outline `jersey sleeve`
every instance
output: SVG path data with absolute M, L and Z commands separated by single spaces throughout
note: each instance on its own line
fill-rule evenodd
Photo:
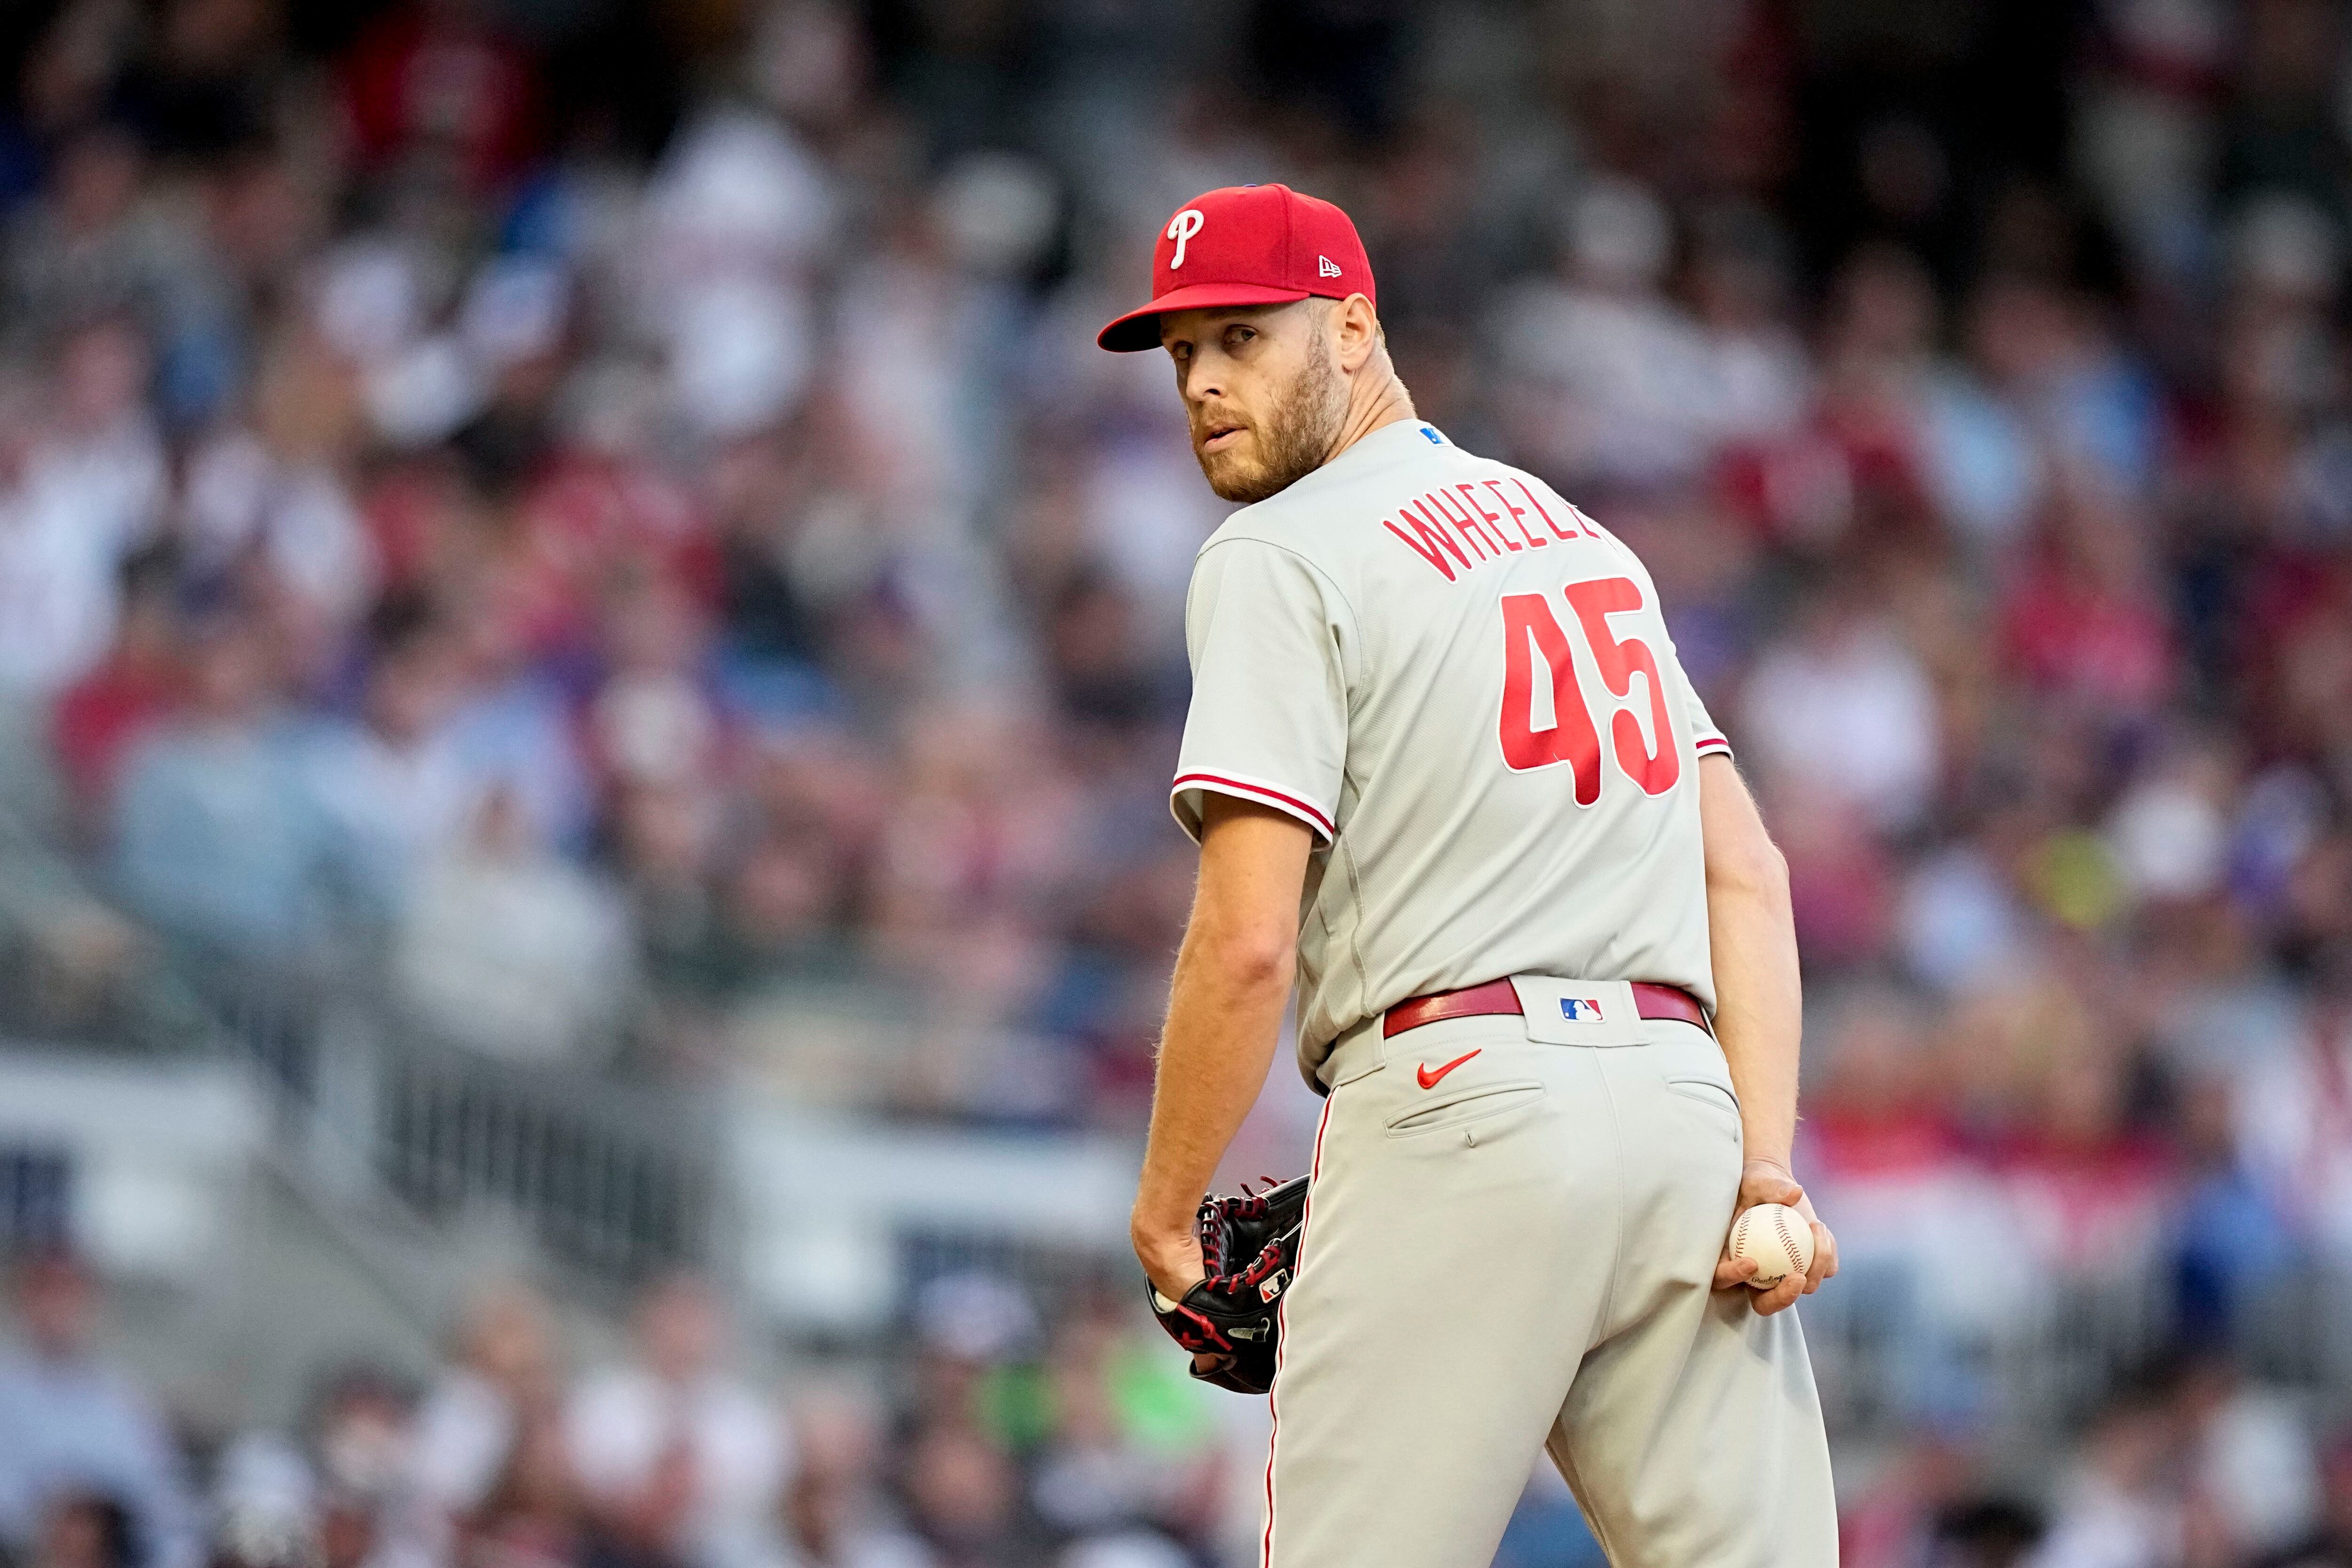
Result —
M 1205 795 L 1222 793 L 1287 813 L 1311 826 L 1320 846 L 1332 840 L 1346 755 L 1349 650 L 1353 647 L 1352 615 L 1329 581 L 1301 556 L 1281 546 L 1245 537 L 1212 543 L 1196 564 L 1185 616 L 1193 689 L 1171 797 L 1171 811 L 1185 832 L 1198 841 Z
M 1689 679 L 1677 657 L 1671 660 L 1673 683 L 1679 693 L 1682 711 L 1693 737 L 1696 752 L 1701 757 L 1714 754 L 1729 755 L 1732 749 L 1721 728 L 1715 723 Z

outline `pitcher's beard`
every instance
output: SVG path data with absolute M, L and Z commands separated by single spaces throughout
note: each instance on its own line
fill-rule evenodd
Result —
M 1213 492 L 1223 500 L 1247 504 L 1269 499 L 1323 464 L 1346 409 L 1322 333 L 1318 332 L 1301 373 L 1268 422 L 1255 430 L 1263 457 L 1244 468 L 1234 454 L 1195 454 Z

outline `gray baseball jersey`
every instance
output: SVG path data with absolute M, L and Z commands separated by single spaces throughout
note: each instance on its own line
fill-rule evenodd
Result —
M 1521 974 L 1601 977 L 1674 984 L 1714 1007 L 1698 795 L 1698 756 L 1729 749 L 1680 668 L 1649 575 L 1632 552 L 1535 478 L 1458 448 L 1425 422 L 1385 426 L 1271 499 L 1236 511 L 1199 552 L 1186 612 L 1194 689 L 1171 802 L 1179 822 L 1197 838 L 1203 795 L 1215 791 L 1289 812 L 1317 834 L 1303 899 L 1299 948 L 1301 1059 L 1310 1079 L 1342 1031 L 1410 997 Z

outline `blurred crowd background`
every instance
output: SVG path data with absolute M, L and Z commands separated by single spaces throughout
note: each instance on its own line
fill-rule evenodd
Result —
M 369 1038 L 380 1073 L 505 1074 L 506 1138 L 541 1137 L 586 1095 L 656 1144 L 676 1106 L 782 1106 L 910 1159 L 978 1138 L 1021 1179 L 1023 1150 L 1132 1149 L 1193 860 L 1164 803 L 1186 692 L 1180 606 L 1192 552 L 1217 522 L 1158 357 L 1100 354 L 1092 331 L 1143 286 L 1155 228 L 1202 188 L 1279 178 L 1347 205 L 1366 237 L 1394 357 L 1423 415 L 1463 445 L 1539 472 L 1643 554 L 1692 678 L 1727 729 L 1790 859 L 1810 986 L 1802 1174 L 1843 1243 L 1847 1274 L 1805 1308 L 1838 1445 L 1852 1568 L 2318 1568 L 2352 1555 L 2352 20 L 2335 0 L 19 0 L 0 23 L 0 1036 L 118 1077 L 221 1057 L 261 1088 L 267 1152 L 336 1089 L 339 1041 Z M 1192 1387 L 1138 1313 L 1116 1239 L 1050 1259 L 950 1234 L 910 1244 L 866 1320 L 796 1318 L 732 1260 L 721 1203 L 642 1248 L 471 1270 L 429 1325 L 444 1360 L 359 1337 L 277 1399 L 174 1375 L 121 1241 L 194 1237 L 172 1190 L 94 1199 L 37 1143 L 0 1160 L 19 1344 L 0 1370 L 0 1549 L 33 1568 L 1172 1568 L 1254 1562 L 1263 1408 Z M 486 1155 L 456 1198 L 371 1143 L 344 1190 L 274 1175 L 350 1229 L 373 1194 L 431 1231 L 459 1200 L 550 1201 Z M 1597 1563 L 1563 1489 L 1538 1478 L 1499 1560 L 1509 1568 Z M 1278 1068 L 1238 1173 L 1300 1167 L 1307 1097 Z M 212 1267 L 211 1295 L 332 1339 L 329 1310 Z M 419 1117 L 384 1113 L 365 1132 L 439 1148 Z

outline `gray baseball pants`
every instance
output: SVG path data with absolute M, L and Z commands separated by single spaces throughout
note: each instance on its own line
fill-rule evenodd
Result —
M 1377 1018 L 1345 1036 L 1322 1072 L 1331 1090 L 1318 1133 L 1299 1272 L 1287 1298 L 1267 1477 L 1266 1568 L 1488 1568 L 1538 1447 L 1559 1466 L 1615 1568 L 1832 1568 L 1838 1559 L 1834 1499 L 1820 1407 L 1796 1311 L 1759 1318 L 1741 1293 L 1710 1291 L 1742 1167 L 1740 1128 L 1727 1066 L 1710 1035 L 1686 1023 L 1644 1022 L 1641 1043 L 1602 1047 L 1533 1043 L 1522 1018 L 1502 1016 L 1439 1021 L 1382 1040 Z

